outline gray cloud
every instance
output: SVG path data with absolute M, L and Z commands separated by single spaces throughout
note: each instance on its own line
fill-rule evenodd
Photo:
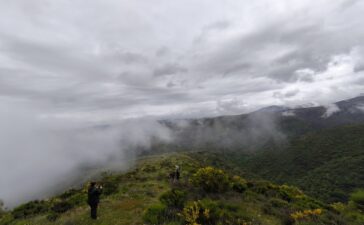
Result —
M 176 63 L 168 63 L 163 65 L 159 67 L 157 67 L 154 71 L 154 76 L 158 76 L 173 75 L 179 73 L 184 73 L 188 71 L 186 68 Z
M 318 77 L 326 71 L 335 56 L 344 55 L 351 57 L 356 48 L 361 47 L 363 37 L 361 11 L 363 4 L 359 1 L 343 0 L 333 3 L 328 1 L 306 2 L 296 0 L 283 3 L 273 3 L 263 0 L 249 4 L 232 3 L 224 5 L 217 3 L 207 5 L 201 1 L 193 6 L 161 2 L 157 5 L 139 2 L 128 3 L 109 0 L 104 3 L 93 1 L 85 5 L 82 0 L 71 3 L 51 3 L 47 1 L 36 1 L 30 6 L 25 1 L 1 2 L 0 66 L 2 94 L 9 97 L 38 102 L 59 108 L 61 113 L 95 113 L 95 118 L 104 111 L 119 112 L 139 111 L 148 114 L 184 114 L 184 109 L 200 107 L 210 112 L 216 100 L 243 97 L 248 105 L 247 110 L 270 104 L 276 104 L 277 99 L 273 95 L 277 88 L 284 94 L 292 86 L 302 86 L 302 82 L 323 82 Z M 310 101 L 310 95 L 317 90 L 294 96 L 285 95 L 280 101 L 297 98 Z M 352 72 L 362 77 L 360 60 L 354 59 Z M 203 14 L 195 10 L 207 8 L 211 9 Z M 194 40 L 203 34 L 203 37 L 197 44 Z M 263 102 L 254 100 L 272 96 Z M 336 99 L 333 94 L 329 101 L 333 103 Z M 78 12 L 73 14 L 71 8 L 78 8 Z M 149 12 L 142 11 L 143 7 L 149 7 Z M 237 9 L 244 9 L 247 13 L 243 14 Z M 176 12 L 183 23 L 176 19 Z M 167 9 L 172 13 L 165 13 Z

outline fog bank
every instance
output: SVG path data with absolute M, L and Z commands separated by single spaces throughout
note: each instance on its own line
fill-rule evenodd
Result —
M 10 106 L 0 108 L 0 154 L 0 198 L 5 202 L 5 206 L 10 208 L 27 201 L 47 196 L 68 188 L 75 179 L 80 180 L 90 169 L 110 169 L 123 170 L 132 165 L 136 155 L 135 148 L 148 148 L 154 138 L 169 141 L 171 137 L 168 130 L 155 121 L 146 119 L 132 120 L 123 120 L 112 126 L 97 125 L 71 121 L 49 117 L 42 117 L 40 111 L 21 106 Z

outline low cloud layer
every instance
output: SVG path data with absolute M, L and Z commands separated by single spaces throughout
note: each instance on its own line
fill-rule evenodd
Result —
M 104 165 L 114 157 L 123 162 L 135 153 L 128 151 L 137 145 L 148 146 L 154 135 L 164 139 L 170 139 L 168 132 L 148 118 L 187 118 L 245 113 L 270 105 L 285 105 L 292 107 L 309 104 L 323 105 L 362 94 L 364 89 L 364 20 L 363 16 L 364 2 L 356 0 L 314 0 L 283 0 L 279 1 L 261 0 L 246 2 L 231 0 L 224 1 L 190 0 L 181 1 L 71 0 L 60 1 L 42 0 L 2 0 L 0 4 L 0 195 L 10 206 L 38 195 L 50 179 L 49 186 L 56 185 L 67 174 L 77 171 L 85 165 Z M 100 129 L 100 124 L 118 124 L 117 128 Z M 16 200 L 10 196 L 20 196 Z
M 101 170 L 124 170 L 133 164 L 138 149 L 149 149 L 154 139 L 162 140 L 166 142 L 172 141 L 169 130 L 153 120 L 144 119 L 136 121 L 132 120 L 121 121 L 110 126 L 88 125 L 68 121 L 63 119 L 51 119 L 38 116 L 40 112 L 29 107 L 18 106 L 14 108 L 6 108 L 0 107 L 0 135 L 1 139 L 0 146 L 1 151 L 0 176 L 0 197 L 7 207 L 12 207 L 20 203 L 34 199 L 41 198 L 59 192 L 72 185 L 78 184 L 89 177 L 86 176 Z

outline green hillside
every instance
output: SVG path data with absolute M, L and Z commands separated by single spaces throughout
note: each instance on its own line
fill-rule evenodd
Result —
M 131 224 L 203 224 L 262 225 L 307 224 L 358 225 L 364 223 L 364 216 L 361 211 L 364 204 L 364 194 L 359 192 L 352 196 L 352 202 L 329 205 L 309 197 L 297 188 L 285 185 L 276 185 L 266 181 L 251 179 L 244 179 L 245 175 L 234 164 L 222 157 L 215 161 L 215 154 L 211 154 L 211 159 L 208 154 L 189 153 L 149 156 L 139 160 L 134 168 L 125 173 L 115 174 L 104 174 L 100 180 L 104 187 L 104 193 L 100 204 L 99 219 L 95 221 L 89 220 L 89 209 L 86 203 L 86 187 L 79 189 L 72 189 L 56 197 L 44 200 L 30 202 L 0 215 L 0 225 L 7 225 L 79 225 L 100 224 L 104 225 Z M 174 168 L 176 164 L 181 165 L 181 182 L 173 183 L 168 179 L 168 175 Z
M 242 168 L 248 173 L 253 173 L 265 179 L 280 183 L 286 183 L 298 186 L 312 196 L 328 202 L 346 201 L 353 190 L 364 187 L 364 125 L 357 125 L 355 126 L 347 126 L 318 131 L 301 136 L 291 141 L 284 148 L 267 147 L 264 151 L 259 151 L 253 154 L 247 154 L 243 155 L 239 153 L 229 155 L 230 159 Z

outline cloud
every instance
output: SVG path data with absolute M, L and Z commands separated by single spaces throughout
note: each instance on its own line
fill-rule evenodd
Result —
M 104 2 L 92 1 L 85 5 L 83 1 L 57 3 L 45 0 L 37 0 L 30 5 L 23 0 L 1 2 L 0 45 L 1 79 L 0 83 L 2 95 L 44 104 L 59 109 L 59 114 L 94 114 L 95 118 L 109 110 L 111 115 L 138 115 L 163 115 L 185 115 L 185 109 L 200 107 L 200 111 L 218 112 L 204 106 L 213 106 L 216 99 L 235 98 L 244 99 L 247 111 L 271 104 L 300 99 L 300 104 L 309 102 L 320 89 L 312 88 L 308 91 L 295 88 L 305 82 L 314 83 L 314 87 L 334 88 L 332 82 L 323 83 L 318 77 L 327 70 L 334 57 L 344 55 L 355 58 L 352 71 L 347 74 L 347 87 L 354 85 L 363 74 L 361 69 L 363 60 L 362 48 L 363 30 L 357 28 L 363 26 L 361 11 L 364 6 L 360 1 L 342 0 L 333 3 L 326 0 L 311 2 L 297 0 L 277 2 L 262 0 L 247 4 L 229 1 L 225 4 L 199 1 L 192 4 L 171 3 L 161 0 L 154 4 L 137 1 L 132 2 L 108 0 Z M 325 104 L 359 94 L 348 90 L 338 95 L 318 96 L 317 100 Z M 272 94 L 273 90 L 282 94 L 279 100 Z M 288 89 L 301 91 L 293 97 Z M 172 109 L 182 109 L 178 112 Z
M 361 111 L 364 112 L 364 105 L 357 105 L 356 108 Z
M 289 110 L 282 112 L 282 116 L 287 116 L 285 117 L 294 116 L 296 115 L 294 111 L 295 110 Z
M 109 169 L 116 170 L 124 170 L 133 164 L 138 149 L 148 149 L 155 139 L 167 142 L 172 140 L 170 131 L 152 119 L 127 120 L 119 121 L 110 126 L 104 126 L 84 124 L 78 120 L 72 122 L 64 119 L 51 118 L 45 115 L 39 116 L 41 112 L 22 103 L 14 107 L 0 107 L 1 128 L 0 133 L 2 140 L 0 144 L 1 153 L 0 166 L 0 196 L 4 201 L 7 207 L 12 207 L 20 203 L 50 195 L 69 187 L 69 185 L 76 185 L 88 178 L 87 174 L 95 170 Z
M 331 104 L 326 106 L 325 105 L 326 110 L 324 114 L 323 113 L 322 118 L 327 118 L 334 114 L 335 113 L 339 112 L 340 110 L 340 108 L 335 104 Z
M 182 66 L 175 63 L 168 63 L 163 65 L 159 67 L 157 67 L 154 71 L 154 76 L 158 76 L 173 75 L 179 73 L 183 73 L 188 71 L 187 69 Z

